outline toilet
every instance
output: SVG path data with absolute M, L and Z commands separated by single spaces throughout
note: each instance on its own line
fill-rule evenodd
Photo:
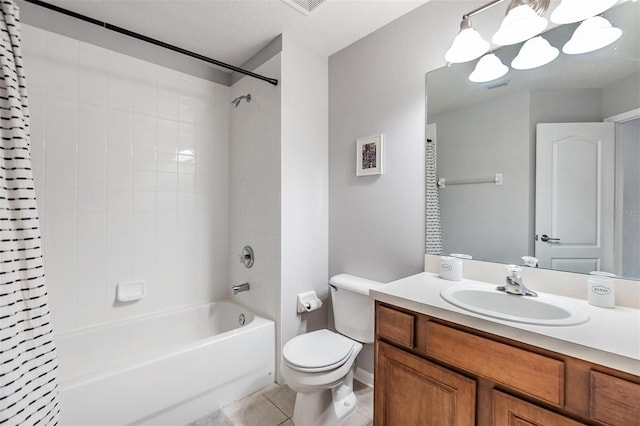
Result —
M 374 303 L 369 297 L 369 289 L 381 285 L 382 283 L 344 274 L 331 277 L 329 284 L 333 309 L 334 322 L 337 333 L 326 329 L 319 330 L 296 336 L 287 342 L 283 347 L 281 368 L 282 374 L 288 386 L 297 393 L 292 420 L 296 426 L 307 426 L 336 425 L 356 410 L 356 399 L 353 389 L 353 380 L 356 369 L 356 358 L 365 343 L 374 343 Z

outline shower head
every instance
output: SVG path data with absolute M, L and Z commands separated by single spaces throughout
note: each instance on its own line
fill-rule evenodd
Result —
M 231 103 L 231 105 L 235 108 L 237 108 L 241 101 L 244 99 L 248 102 L 247 103 L 251 102 L 251 94 L 247 94 L 247 95 L 240 96 L 234 99 Z

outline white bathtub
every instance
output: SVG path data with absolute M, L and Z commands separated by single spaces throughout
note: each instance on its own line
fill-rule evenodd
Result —
M 275 361 L 275 327 L 273 322 L 257 316 L 236 304 L 226 301 L 221 301 L 122 322 L 55 335 L 55 340 L 58 348 L 61 414 L 61 425 L 120 425 L 133 424 L 176 425 L 185 424 L 249 394 L 267 386 L 274 381 Z M 238 319 L 242 313 L 246 322 L 241 326 Z

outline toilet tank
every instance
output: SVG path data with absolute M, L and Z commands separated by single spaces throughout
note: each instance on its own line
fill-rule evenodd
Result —
M 374 340 L 374 305 L 373 300 L 369 298 L 369 289 L 383 284 L 383 283 L 362 278 L 346 274 L 340 274 L 332 277 L 329 281 L 333 311 L 334 322 L 336 330 L 340 333 L 357 341 L 364 343 L 372 343 Z

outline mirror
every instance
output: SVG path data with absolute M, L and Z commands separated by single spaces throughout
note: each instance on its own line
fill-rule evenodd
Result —
M 579 55 L 560 54 L 556 60 L 539 68 L 521 71 L 512 69 L 502 78 L 486 83 L 473 83 L 467 80 L 477 61 L 452 65 L 427 73 L 427 138 L 435 145 L 437 178 L 444 179 L 444 187 L 438 188 L 442 235 L 431 230 L 431 197 L 427 196 L 427 254 L 465 253 L 478 260 L 523 265 L 522 256 L 536 256 L 540 267 L 587 273 L 592 270 L 604 270 L 627 278 L 640 279 L 640 28 L 640 2 L 628 1 L 618 5 L 603 14 L 613 25 L 625 31 L 620 39 L 603 49 Z M 543 36 L 559 50 L 571 38 L 577 23 L 550 28 Z M 597 123 L 611 131 L 611 143 L 602 141 L 600 136 L 586 136 L 571 127 L 565 128 L 566 123 Z M 501 47 L 493 52 L 508 66 L 523 44 Z M 598 248 L 577 255 L 568 249 Z M 434 251 L 440 237 L 442 241 L 442 253 Z M 562 145 L 558 141 L 572 138 L 574 142 Z M 555 132 L 559 126 L 565 134 L 558 136 Z M 551 138 L 549 143 L 536 138 Z

